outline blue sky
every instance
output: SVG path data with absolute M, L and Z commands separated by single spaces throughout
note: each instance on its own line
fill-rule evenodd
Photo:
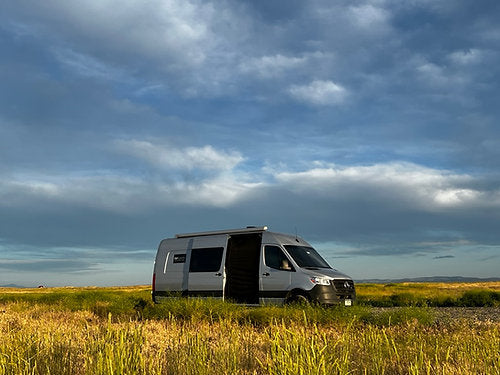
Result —
M 496 1 L 385 0 L 359 1 L 143 1 L 91 0 L 77 3 L 60 0 L 1 2 L 0 16 L 0 284 L 43 285 L 118 285 L 150 283 L 155 251 L 160 239 L 184 232 L 263 225 L 276 232 L 297 233 L 313 244 L 332 265 L 357 279 L 443 276 L 500 277 L 500 4 Z

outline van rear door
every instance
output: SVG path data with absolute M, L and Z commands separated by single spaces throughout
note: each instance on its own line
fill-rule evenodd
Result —
M 227 235 L 216 236 L 195 237 L 188 248 L 189 265 L 188 288 L 188 295 L 192 296 L 223 297 L 224 281 L 225 283 L 224 272 L 225 251 L 227 244 Z

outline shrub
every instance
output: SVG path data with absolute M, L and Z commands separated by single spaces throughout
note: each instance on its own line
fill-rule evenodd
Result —
M 489 307 L 500 306 L 500 292 L 484 290 L 479 290 L 477 291 L 468 291 L 463 294 L 457 301 L 457 305 L 461 306 L 476 307 Z

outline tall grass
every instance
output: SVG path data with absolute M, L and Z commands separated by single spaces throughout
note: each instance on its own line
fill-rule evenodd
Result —
M 500 338 L 498 321 L 478 321 L 456 320 L 436 322 L 433 310 L 427 307 L 404 307 L 393 309 L 377 309 L 364 305 L 328 308 L 317 306 L 283 307 L 275 306 L 245 307 L 210 299 L 172 299 L 161 305 L 153 305 L 147 287 L 114 289 L 106 288 L 26 290 L 0 290 L 0 374 L 73 374 L 293 374 L 500 374 Z M 450 293 L 450 298 L 476 298 L 478 291 L 467 289 Z M 390 297 L 399 286 L 377 287 Z M 418 297 L 428 289 L 415 289 L 410 294 Z M 397 293 L 406 293 L 402 288 Z
M 0 374 L 405 374 L 500 374 L 500 337 L 498 324 L 460 322 L 444 326 L 424 325 L 415 320 L 383 326 L 358 321 L 317 324 L 309 321 L 306 313 L 297 321 L 275 321 L 265 325 L 242 324 L 230 319 L 188 321 L 171 316 L 161 320 L 127 321 L 118 322 L 110 318 L 103 319 L 88 311 L 56 311 L 37 305 L 31 310 L 4 304 L 0 319 Z

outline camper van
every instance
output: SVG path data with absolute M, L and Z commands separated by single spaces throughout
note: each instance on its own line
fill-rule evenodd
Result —
M 152 293 L 154 302 L 173 296 L 216 297 L 242 304 L 285 303 L 305 303 L 314 302 L 328 305 L 339 304 L 350 306 L 355 298 L 355 289 L 353 281 L 350 277 L 330 267 L 312 246 L 298 236 L 270 232 L 266 226 L 239 229 L 182 234 L 162 240 L 157 251 L 153 274 Z

